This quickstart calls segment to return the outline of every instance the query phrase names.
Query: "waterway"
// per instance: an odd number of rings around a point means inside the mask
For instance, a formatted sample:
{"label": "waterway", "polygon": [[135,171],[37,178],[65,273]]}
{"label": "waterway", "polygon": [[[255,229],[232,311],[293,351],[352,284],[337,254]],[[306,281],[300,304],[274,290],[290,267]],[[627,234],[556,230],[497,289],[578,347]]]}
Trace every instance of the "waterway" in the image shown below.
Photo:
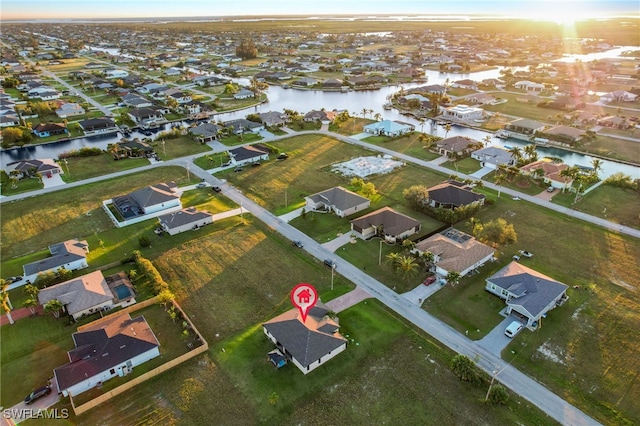
{"label": "waterway", "polygon": [[[428,119],[423,125],[412,117],[401,114],[396,109],[386,110],[382,108],[389,96],[400,90],[400,86],[388,86],[378,90],[341,92],[305,91],[284,88],[279,86],[270,86],[267,92],[268,102],[240,111],[214,115],[214,121],[224,121],[244,117],[248,114],[289,109],[295,110],[303,114],[313,109],[344,110],[361,117],[363,109],[374,110],[365,116],[371,118],[378,112],[384,119],[404,121],[415,125],[417,129],[440,137],[465,136],[482,142],[489,135],[493,146],[525,146],[526,142],[511,139],[505,140],[494,137],[492,133],[456,125],[447,133],[443,127]],[[4,150],[0,154],[0,166],[4,168],[9,162],[34,158],[58,158],[59,154],[84,147],[97,147],[105,150],[108,144],[120,141],[122,134],[113,132],[112,134],[78,138],[61,142]],[[486,71],[462,74],[441,73],[436,71],[427,71],[428,82],[407,84],[401,86],[405,89],[427,84],[444,84],[447,80],[452,81],[469,78],[478,81],[489,78],[499,78],[500,69],[492,69]],[[550,147],[537,147],[540,157],[548,156],[560,158],[569,165],[589,166],[594,158],[590,156]],[[640,167],[615,162],[602,159],[602,177],[607,177],[616,172],[620,172],[640,179]],[[616,56],[632,47],[615,49]],[[135,132],[130,137],[154,137]],[[116,53],[117,49],[100,49]],[[168,129],[171,125],[167,125],[157,131]]]}

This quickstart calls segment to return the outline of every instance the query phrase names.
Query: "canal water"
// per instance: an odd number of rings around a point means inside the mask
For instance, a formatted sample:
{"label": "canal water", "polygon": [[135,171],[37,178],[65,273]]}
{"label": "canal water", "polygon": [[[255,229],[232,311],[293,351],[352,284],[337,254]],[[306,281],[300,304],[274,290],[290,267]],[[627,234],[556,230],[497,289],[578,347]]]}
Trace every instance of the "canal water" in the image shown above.
{"label": "canal water", "polygon": [[[372,109],[374,113],[368,113],[366,117],[371,118],[378,113],[385,119],[404,121],[415,125],[417,129],[440,137],[465,136],[482,142],[486,136],[491,136],[491,145],[504,146],[525,146],[526,142],[512,139],[506,140],[500,139],[485,131],[454,125],[447,134],[443,126],[438,126],[433,120],[428,120],[422,125],[412,117],[403,115],[394,109],[386,110],[382,108],[389,96],[400,90],[400,86],[388,86],[378,90],[341,92],[305,91],[284,88],[279,86],[270,86],[267,91],[268,102],[240,111],[218,114],[212,118],[216,121],[224,121],[244,117],[248,114],[289,109],[297,111],[303,114],[311,110],[324,108],[328,110],[345,110],[362,118],[362,109]],[[124,136],[118,132],[113,134],[78,138],[61,142],[4,150],[0,154],[0,166],[4,168],[10,162],[26,159],[39,158],[57,158],[61,153],[85,147],[97,147],[105,150],[108,144],[118,142]],[[415,83],[401,85],[405,89],[428,84],[444,84],[447,80],[452,81],[469,78],[478,81],[489,78],[499,78],[500,69],[494,69],[475,73],[459,74],[442,73],[435,71],[427,71],[428,82],[419,84]],[[590,156],[550,147],[537,147],[540,157],[548,156],[560,158],[567,164],[574,165],[589,166],[594,158]],[[640,167],[615,162],[608,160],[602,160],[602,170],[601,177],[607,177],[616,172],[620,172],[640,179]],[[135,132],[129,136],[133,138],[155,137]],[[154,134],[170,128],[171,124],[167,124],[162,128],[157,130]],[[614,51],[618,54],[625,49],[618,48]]]}

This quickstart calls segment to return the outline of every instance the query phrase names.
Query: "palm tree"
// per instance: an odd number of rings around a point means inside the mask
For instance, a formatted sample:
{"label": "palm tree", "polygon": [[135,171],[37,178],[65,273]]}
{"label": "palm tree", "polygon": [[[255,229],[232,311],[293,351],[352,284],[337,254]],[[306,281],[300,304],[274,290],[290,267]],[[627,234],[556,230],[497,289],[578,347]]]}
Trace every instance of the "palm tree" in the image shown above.
{"label": "palm tree", "polygon": [[446,123],[445,126],[445,138],[446,138],[448,134],[451,130],[451,125],[450,123]]}
{"label": "palm tree", "polygon": [[399,256],[396,262],[396,271],[402,275],[404,279],[411,276],[415,276],[419,269],[419,265],[414,257],[410,256]]}
{"label": "palm tree", "polygon": [[1,290],[0,291],[1,305],[6,314],[10,324],[14,324],[14,321],[11,315],[12,306],[9,298],[8,289],[9,284],[3,279],[0,279],[0,286]]}
{"label": "palm tree", "polygon": [[411,240],[407,238],[402,241],[402,247],[406,249],[409,252],[415,248],[416,244]]}
{"label": "palm tree", "polygon": [[602,160],[598,159],[599,158],[594,158],[591,163],[593,168],[592,172],[592,176],[599,178],[598,175],[599,172],[602,168]]}
{"label": "palm tree", "polygon": [[564,182],[565,184],[563,188],[563,194],[570,181],[575,180],[579,173],[579,169],[575,166],[571,166],[573,167],[568,167],[560,171],[559,175],[564,178]]}
{"label": "palm tree", "polygon": [[367,108],[363,108],[361,111],[361,113],[363,117],[364,118],[368,112],[369,110]]}
{"label": "palm tree", "polygon": [[520,162],[522,159],[522,151],[518,146],[514,146],[508,151],[516,161],[516,164]]}
{"label": "palm tree", "polygon": [[429,251],[425,251],[420,254],[420,259],[424,262],[425,266],[425,269],[429,270],[435,259],[435,255],[431,252]]}
{"label": "palm tree", "polygon": [[527,162],[533,162],[538,160],[538,156],[535,145],[531,144],[526,146],[522,149],[527,158]]}
{"label": "palm tree", "polygon": [[426,122],[424,118],[420,118],[419,120],[418,118],[419,126],[420,124],[421,133],[424,133],[424,126],[425,122]]}
{"label": "palm tree", "polygon": [[376,113],[374,116],[374,119],[377,121],[381,121],[382,119],[382,117],[380,113]]}
{"label": "palm tree", "polygon": [[394,252],[387,254],[386,257],[387,261],[389,261],[394,267],[397,262],[398,262],[399,254],[400,253]]}
{"label": "palm tree", "polygon": [[501,194],[501,187],[505,180],[506,176],[505,174],[501,173],[496,173],[494,178],[494,182],[497,186],[498,184],[498,198],[500,198]]}
{"label": "palm tree", "polygon": [[467,223],[467,225],[471,227],[472,231],[472,235],[474,235],[476,234],[476,230],[480,225],[480,220],[474,217],[471,217]]}
{"label": "palm tree", "polygon": [[487,145],[488,147],[491,142],[491,136],[488,135],[483,138],[484,146],[486,147]]}

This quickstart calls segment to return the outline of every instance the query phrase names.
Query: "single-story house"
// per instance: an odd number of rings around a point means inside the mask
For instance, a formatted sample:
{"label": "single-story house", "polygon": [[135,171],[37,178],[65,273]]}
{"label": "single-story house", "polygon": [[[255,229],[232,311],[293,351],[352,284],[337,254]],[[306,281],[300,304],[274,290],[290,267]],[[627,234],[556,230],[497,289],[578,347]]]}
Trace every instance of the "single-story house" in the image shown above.
{"label": "single-story house", "polygon": [[342,187],[339,186],[305,197],[305,210],[310,211],[324,210],[333,211],[338,217],[345,217],[370,207],[370,201],[368,198],[361,196]]}
{"label": "single-story house", "polygon": [[49,246],[50,257],[23,265],[23,281],[33,283],[37,279],[38,274],[51,271],[56,272],[61,268],[71,271],[87,268],[88,264],[86,259],[89,248],[87,241],[85,240],[72,239]]}
{"label": "single-story house", "polygon": [[300,314],[297,309],[290,310],[274,318],[263,324],[263,330],[265,334],[276,346],[281,355],[292,362],[302,373],[307,374],[345,350],[347,346],[347,339],[340,335],[338,322],[328,316],[329,309],[323,303],[319,302],[309,310],[305,323],[303,322]]}
{"label": "single-story house", "polygon": [[91,314],[98,311],[111,309],[117,306],[124,307],[135,303],[133,288],[125,274],[115,276],[122,282],[118,284],[118,289],[114,292],[115,287],[112,287],[100,270],[75,278],[59,284],[41,289],[38,294],[38,301],[41,306],[54,299],[60,301],[63,306],[63,310],[76,320],[85,315]]}
{"label": "single-story house", "polygon": [[173,99],[179,104],[183,104],[193,101],[192,97],[188,94],[179,89],[171,88],[163,92],[165,96],[169,99]]}
{"label": "single-story house", "polygon": [[461,104],[453,106],[442,108],[442,116],[447,119],[451,119],[461,121],[471,121],[483,118],[484,114],[484,109]]}
{"label": "single-story house", "polygon": [[165,120],[163,114],[156,110],[151,108],[146,107],[144,108],[137,108],[130,110],[127,114],[135,123],[150,122]]}
{"label": "single-story house", "polygon": [[383,120],[363,126],[363,131],[375,135],[394,136],[398,136],[404,134],[409,133],[415,130],[415,126],[411,124],[398,121],[387,120]]}
{"label": "single-story house", "polygon": [[496,103],[497,99],[493,96],[489,94],[485,93],[478,93],[465,98],[469,101],[475,104],[486,105],[490,105]]}
{"label": "single-story house", "polygon": [[420,222],[389,207],[385,207],[350,221],[352,230],[359,233],[363,239],[367,239],[377,235],[393,241],[398,241],[408,237],[420,231],[421,227]]}
{"label": "single-story house", "polygon": [[634,102],[638,97],[638,95],[627,91],[621,90],[610,92],[605,94],[600,97],[600,101],[604,103],[615,102]]}
{"label": "single-story house", "polygon": [[205,143],[210,141],[217,140],[224,128],[216,124],[210,123],[204,123],[194,127],[190,128],[189,131],[194,137],[202,143]]}
{"label": "single-story house", "polygon": [[468,153],[472,150],[474,146],[480,144],[480,142],[471,138],[462,136],[455,136],[440,140],[436,142],[436,147],[439,154],[444,155],[450,156],[454,155],[463,156]]}
{"label": "single-story house", "polygon": [[175,181],[148,186],[135,191],[129,194],[113,198],[113,204],[115,207],[125,219],[136,216],[152,214],[161,211],[171,209],[182,208],[180,198],[181,194],[177,189]]}
{"label": "single-story house", "polygon": [[303,120],[307,122],[318,121],[323,123],[330,124],[334,119],[336,115],[336,111],[312,110],[305,114]]}
{"label": "single-story house", "polygon": [[143,316],[132,319],[128,313],[99,320],[93,323],[72,335],[76,347],[68,352],[69,363],[54,369],[54,378],[58,389],[64,396],[77,395],[90,389],[116,376],[124,376],[131,372],[133,368],[160,355],[159,348],[160,344]]}
{"label": "single-story house", "polygon": [[151,157],[155,153],[154,148],[147,143],[142,141],[136,140],[129,141],[121,142],[117,143],[115,148],[114,159],[128,158]]}
{"label": "single-story house", "polygon": [[512,166],[516,165],[516,161],[510,152],[502,147],[493,146],[489,146],[472,152],[471,157],[479,161],[482,167],[486,167],[496,169],[501,165]]}
{"label": "single-story house", "polygon": [[579,142],[583,138],[586,133],[585,131],[580,129],[564,125],[558,125],[545,130],[543,133],[546,135],[554,136],[558,139],[563,142],[572,143]]}
{"label": "single-story house", "polygon": [[232,164],[239,166],[250,163],[255,163],[260,161],[269,159],[269,154],[268,150],[259,148],[251,145],[247,145],[230,150],[228,152]]}
{"label": "single-story house", "polygon": [[258,114],[264,125],[269,127],[274,126],[282,126],[286,124],[287,118],[286,114],[275,111],[270,111]]}
{"label": "single-story house", "polygon": [[34,176],[39,173],[43,176],[49,176],[55,174],[61,174],[63,169],[52,159],[34,159],[32,160],[25,160],[9,163],[6,166],[6,173],[11,176],[15,176],[16,178],[21,179]]}
{"label": "single-story house", "polygon": [[477,84],[478,83],[473,80],[469,79],[461,79],[463,80],[458,80],[454,81],[451,85],[451,87],[457,88],[461,88],[477,90]]}
{"label": "single-story house", "polygon": [[524,90],[528,92],[540,93],[544,90],[544,86],[543,84],[535,83],[530,81],[522,80],[524,81],[519,81],[515,83],[514,84],[514,88]]}
{"label": "single-story house", "polygon": [[102,117],[100,118],[96,118],[83,120],[78,123],[85,135],[89,135],[115,132],[119,129],[117,125],[113,119],[108,117]]}
{"label": "single-story house", "polygon": [[472,236],[453,228],[449,228],[441,233],[436,233],[428,238],[418,242],[413,251],[421,254],[428,252],[434,254],[434,272],[440,276],[445,277],[450,272],[456,272],[463,276],[477,268],[481,267],[488,261],[494,261],[495,249],[478,241]]}
{"label": "single-story house", "polygon": [[622,117],[612,116],[607,116],[597,120],[597,124],[601,126],[609,127],[613,128],[626,129],[633,127],[633,122]]}
{"label": "single-story house", "polygon": [[245,99],[249,98],[253,98],[255,97],[255,93],[249,89],[243,88],[241,90],[234,94],[233,93],[233,98],[237,100]]}
{"label": "single-story house", "polygon": [[566,291],[568,286],[517,262],[513,261],[499,271],[486,279],[486,290],[504,300],[507,305],[507,314],[517,314],[519,318],[523,320],[528,327],[539,321],[548,311],[564,303],[568,298]]}
{"label": "single-story house", "polygon": [[37,136],[41,138],[46,137],[63,134],[68,134],[67,126],[63,123],[40,123],[33,128],[33,133]]}
{"label": "single-story house", "polygon": [[104,71],[105,77],[105,78],[110,79],[121,79],[126,77],[130,74],[127,71],[119,69],[108,69]]}
{"label": "single-story house", "polygon": [[444,182],[427,189],[428,193],[428,204],[432,207],[454,208],[474,204],[484,205],[485,195],[473,192],[473,188],[464,183],[453,180],[448,180]]}
{"label": "single-story house", "polygon": [[179,211],[166,214],[158,217],[159,222],[164,231],[171,235],[175,235],[182,232],[198,229],[208,224],[213,223],[213,215],[205,211],[199,211],[193,207],[190,207]]}
{"label": "single-story house", "polygon": [[153,102],[142,96],[134,93],[130,93],[122,97],[122,102],[127,106],[135,108],[142,108],[151,107],[153,104]]}
{"label": "single-story house", "polygon": [[65,118],[75,116],[82,115],[86,113],[85,109],[77,103],[63,103],[59,108],[55,110],[56,115],[60,118]]}
{"label": "single-story house", "polygon": [[525,175],[538,175],[537,170],[542,170],[543,172],[541,176],[544,181],[551,186],[558,189],[565,189],[571,185],[573,181],[570,177],[561,175],[561,172],[570,167],[563,163],[556,163],[549,159],[545,158],[525,165],[520,168],[520,172]]}
{"label": "single-story house", "polygon": [[537,132],[543,131],[546,125],[544,123],[533,120],[521,118],[522,119],[517,119],[505,125],[504,130],[529,137],[533,135]]}
{"label": "single-story house", "polygon": [[228,129],[233,127],[233,133],[237,134],[241,134],[247,132],[258,133],[263,130],[265,130],[265,127],[263,123],[260,123],[241,118],[224,122],[223,125]]}

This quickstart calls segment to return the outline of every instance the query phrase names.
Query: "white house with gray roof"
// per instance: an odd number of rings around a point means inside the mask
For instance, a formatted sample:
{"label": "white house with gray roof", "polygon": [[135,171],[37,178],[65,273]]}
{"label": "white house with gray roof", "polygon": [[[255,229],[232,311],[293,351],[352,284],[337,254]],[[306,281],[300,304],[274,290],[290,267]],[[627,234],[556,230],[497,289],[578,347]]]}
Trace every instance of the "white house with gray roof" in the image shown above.
{"label": "white house with gray roof", "polygon": [[305,197],[306,204],[304,208],[308,211],[331,211],[340,217],[346,217],[356,212],[367,209],[370,205],[370,199],[359,195],[342,187],[339,186]]}
{"label": "white house with gray roof", "polygon": [[160,225],[165,231],[171,235],[175,235],[182,232],[198,229],[208,224],[213,223],[213,215],[205,211],[199,211],[192,207],[164,215],[158,217]]}
{"label": "white house with gray roof", "polygon": [[55,272],[62,268],[71,271],[86,268],[88,265],[86,258],[89,248],[86,240],[73,239],[49,246],[51,256],[44,259],[23,265],[24,277],[20,284],[29,282],[34,283],[39,274],[51,271]]}
{"label": "white house with gray roof", "polygon": [[319,301],[309,312],[305,322],[303,322],[297,309],[290,310],[274,318],[263,324],[263,330],[265,334],[276,346],[281,355],[291,362],[305,374],[307,374],[345,350],[347,346],[347,339],[340,335],[338,322],[327,315],[329,309]]}
{"label": "white house with gray roof", "polygon": [[486,279],[485,289],[503,299],[507,305],[507,314],[516,314],[529,326],[535,322],[539,322],[541,317],[554,308],[564,303],[568,298],[566,291],[568,286],[517,262],[512,261],[498,272]]}
{"label": "white house with gray roof", "polygon": [[503,148],[495,146],[489,146],[472,152],[471,157],[479,161],[482,167],[487,167],[493,169],[497,169],[500,165],[512,166],[516,164],[515,159],[509,151]]}

